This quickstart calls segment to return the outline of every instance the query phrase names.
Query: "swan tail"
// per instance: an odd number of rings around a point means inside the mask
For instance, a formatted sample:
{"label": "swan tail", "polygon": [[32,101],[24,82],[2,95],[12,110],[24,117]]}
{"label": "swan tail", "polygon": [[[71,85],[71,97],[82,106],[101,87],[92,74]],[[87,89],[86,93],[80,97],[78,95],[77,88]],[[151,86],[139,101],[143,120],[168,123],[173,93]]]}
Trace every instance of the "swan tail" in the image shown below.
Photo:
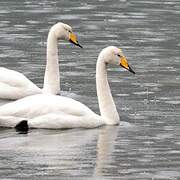
{"label": "swan tail", "polygon": [[25,132],[23,133],[28,132],[29,129],[28,122],[27,120],[23,120],[21,121],[17,124],[16,124],[15,128],[17,132]]}

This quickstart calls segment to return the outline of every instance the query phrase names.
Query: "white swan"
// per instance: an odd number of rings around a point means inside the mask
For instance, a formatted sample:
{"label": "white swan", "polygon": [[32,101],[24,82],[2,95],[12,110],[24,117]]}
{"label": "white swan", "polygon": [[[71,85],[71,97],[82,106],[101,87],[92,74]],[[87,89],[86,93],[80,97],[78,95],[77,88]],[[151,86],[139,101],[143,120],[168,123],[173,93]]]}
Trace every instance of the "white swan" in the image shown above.
{"label": "white swan", "polygon": [[74,44],[80,47],[82,47],[78,42],[76,37],[74,33],[72,32],[72,28],[68,25],[60,22],[51,27],[51,28],[48,35],[47,42],[47,60],[45,73],[44,80],[44,85],[43,89],[41,89],[35,85],[32,81],[25,77],[22,73],[2,67],[0,67],[0,98],[3,99],[12,99],[10,100],[19,99],[28,96],[41,93],[45,93],[56,94],[60,93],[60,79],[59,75],[58,56],[58,39],[61,39],[68,40]]}
{"label": "white swan", "polygon": [[104,125],[115,125],[119,123],[119,116],[114,103],[108,82],[107,77],[107,73],[106,68],[107,64],[111,64],[120,65],[128,70],[133,73],[135,72],[130,68],[126,59],[121,50],[113,46],[109,46],[101,51],[98,58],[96,68],[96,79],[97,93],[100,111],[101,115],[95,113],[83,104],[77,101],[70,98],[59,96],[47,94],[42,94],[30,96],[2,106],[0,108],[0,126],[7,127],[15,127],[18,123],[21,127],[21,120],[27,120],[29,128],[47,128],[51,129],[72,128],[92,128]]}

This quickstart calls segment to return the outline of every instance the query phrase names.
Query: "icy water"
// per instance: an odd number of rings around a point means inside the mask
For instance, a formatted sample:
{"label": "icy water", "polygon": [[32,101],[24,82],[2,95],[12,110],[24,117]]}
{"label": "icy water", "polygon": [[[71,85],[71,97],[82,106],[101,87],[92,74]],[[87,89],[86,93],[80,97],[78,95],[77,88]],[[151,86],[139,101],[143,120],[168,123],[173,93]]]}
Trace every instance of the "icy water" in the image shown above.
{"label": "icy water", "polygon": [[[135,180],[156,179],[167,179],[171,180],[180,179],[180,50],[180,0],[174,0],[127,0],[112,0],[86,1],[80,0],[74,1],[42,0],[38,1],[24,0],[0,0],[0,65],[22,72],[36,84],[42,87],[45,62],[46,37],[49,29],[55,22],[62,21],[71,25],[78,36],[79,41],[85,48],[81,49],[68,43],[61,42],[59,46],[61,81],[61,86],[64,95],[81,101],[86,104],[96,112],[99,113],[95,87],[95,66],[97,56],[101,49],[112,44],[122,48],[136,74],[136,76],[120,68],[109,66],[108,70],[109,80],[116,105],[122,121],[121,126],[105,127],[88,130],[81,129],[67,130],[33,130],[26,134],[19,134],[12,129],[0,129],[0,179],[30,179],[47,179],[51,180],[58,179],[129,179]],[[6,103],[1,100],[1,104]]]}

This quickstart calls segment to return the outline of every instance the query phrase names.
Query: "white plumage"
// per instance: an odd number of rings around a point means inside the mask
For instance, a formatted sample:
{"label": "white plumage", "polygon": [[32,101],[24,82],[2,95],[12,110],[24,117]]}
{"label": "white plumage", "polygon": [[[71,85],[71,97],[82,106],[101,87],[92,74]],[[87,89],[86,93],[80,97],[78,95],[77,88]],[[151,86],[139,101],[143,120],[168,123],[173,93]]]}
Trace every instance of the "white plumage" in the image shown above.
{"label": "white plumage", "polygon": [[115,125],[119,123],[119,115],[112,97],[110,89],[107,78],[106,66],[108,62],[109,63],[117,65],[120,65],[133,72],[129,66],[126,59],[123,54],[121,50],[113,46],[111,46],[102,50],[98,58],[96,68],[96,79],[97,93],[100,110],[101,116],[95,113],[83,104],[77,101],[70,98],[54,95],[46,94],[42,94],[30,96],[2,106],[0,108],[0,126],[7,127],[15,127],[17,123],[21,122],[23,120],[27,120],[29,128],[47,128],[51,129],[74,128],[92,128],[104,125]]}

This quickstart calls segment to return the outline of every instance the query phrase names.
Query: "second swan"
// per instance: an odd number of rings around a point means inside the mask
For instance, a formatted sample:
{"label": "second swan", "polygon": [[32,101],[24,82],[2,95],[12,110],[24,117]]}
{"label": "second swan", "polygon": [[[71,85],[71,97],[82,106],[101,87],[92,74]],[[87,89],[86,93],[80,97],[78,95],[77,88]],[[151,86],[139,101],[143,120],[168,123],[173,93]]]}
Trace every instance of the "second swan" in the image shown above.
{"label": "second swan", "polygon": [[55,95],[60,93],[60,77],[59,73],[58,54],[58,40],[61,39],[68,40],[72,43],[82,48],[82,46],[78,43],[76,35],[73,33],[72,28],[68,25],[60,22],[51,27],[51,28],[48,35],[47,42],[47,60],[45,73],[44,80],[44,84],[43,89],[41,89],[37,86],[30,80],[21,73],[16,71],[12,70],[2,67],[0,67],[0,99],[7,99],[14,100],[22,98],[28,96],[36,94],[44,93],[55,94]]}

